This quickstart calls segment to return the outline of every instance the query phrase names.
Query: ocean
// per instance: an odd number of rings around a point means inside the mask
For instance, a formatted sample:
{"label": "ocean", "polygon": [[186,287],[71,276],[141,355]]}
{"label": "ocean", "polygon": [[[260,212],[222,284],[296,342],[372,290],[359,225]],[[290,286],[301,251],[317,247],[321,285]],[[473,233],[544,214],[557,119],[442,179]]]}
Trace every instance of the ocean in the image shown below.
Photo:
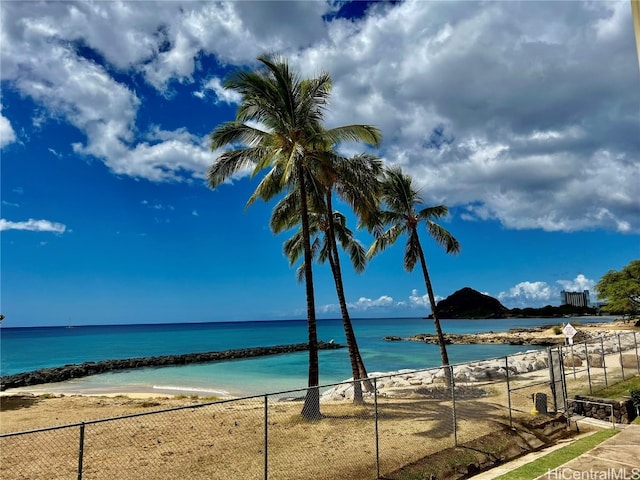
{"label": "ocean", "polygon": [[[300,343],[307,342],[306,320],[272,321],[114,325],[61,327],[0,328],[0,374],[5,375],[90,361],[204,352],[243,348]],[[299,389],[307,386],[307,351],[292,354],[201,364],[111,372],[46,386],[46,391],[72,393],[148,392],[185,394],[245,396]],[[435,333],[432,320],[418,318],[392,318],[386,319],[354,319],[353,324],[362,357],[369,372],[383,372],[402,369],[421,369],[440,365],[439,348],[435,345],[405,341],[388,342],[384,340],[385,335],[405,337],[421,333]],[[557,319],[506,319],[502,320],[445,320],[441,322],[444,333],[475,333],[560,323]],[[505,345],[448,345],[451,364],[503,356],[535,348]],[[319,352],[321,385],[336,383],[351,377],[348,350],[344,349]],[[346,344],[341,319],[320,319],[318,323],[318,339]],[[588,322],[610,320],[605,318],[588,318]]]}

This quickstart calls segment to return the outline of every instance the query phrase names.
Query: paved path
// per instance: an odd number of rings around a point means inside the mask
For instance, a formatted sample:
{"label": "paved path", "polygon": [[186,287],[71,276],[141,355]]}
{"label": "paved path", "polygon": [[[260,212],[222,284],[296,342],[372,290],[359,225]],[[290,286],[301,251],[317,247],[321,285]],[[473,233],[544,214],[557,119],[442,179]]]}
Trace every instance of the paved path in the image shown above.
{"label": "paved path", "polygon": [[589,480],[593,479],[612,480],[616,479],[625,480],[640,480],[640,425],[633,424],[625,427],[620,433],[606,440],[591,450],[550,472],[538,478],[544,480],[585,479]]}
{"label": "paved path", "polygon": [[[540,477],[535,480],[640,480],[640,425],[623,425],[621,432],[607,440],[588,452]],[[590,432],[561,441],[554,445],[535,452],[530,453],[519,458],[474,476],[472,480],[492,480],[521,466],[531,462],[571,443],[577,439],[595,432]]]}

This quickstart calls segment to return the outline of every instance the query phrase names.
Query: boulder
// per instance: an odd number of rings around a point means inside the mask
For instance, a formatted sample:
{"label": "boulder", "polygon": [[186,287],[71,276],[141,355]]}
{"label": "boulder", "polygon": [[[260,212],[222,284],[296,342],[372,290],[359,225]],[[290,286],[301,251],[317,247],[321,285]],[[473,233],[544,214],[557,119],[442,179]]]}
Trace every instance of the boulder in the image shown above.
{"label": "boulder", "polygon": [[638,360],[635,354],[623,354],[621,357],[621,366],[625,368],[636,369],[637,371],[638,367]]}
{"label": "boulder", "polygon": [[564,366],[567,367],[578,367],[582,366],[582,358],[581,360],[578,356],[572,355],[568,355],[564,360]]}
{"label": "boulder", "polygon": [[602,368],[603,366],[603,357],[601,354],[595,353],[589,353],[588,358],[589,366],[593,368]]}

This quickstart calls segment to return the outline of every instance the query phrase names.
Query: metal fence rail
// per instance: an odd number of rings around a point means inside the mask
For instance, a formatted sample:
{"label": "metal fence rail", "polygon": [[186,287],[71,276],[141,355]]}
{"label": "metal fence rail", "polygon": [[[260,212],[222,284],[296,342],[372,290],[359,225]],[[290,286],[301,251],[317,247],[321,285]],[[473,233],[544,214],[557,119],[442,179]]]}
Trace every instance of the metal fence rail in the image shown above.
{"label": "metal fence rail", "polygon": [[[316,421],[304,421],[299,413],[307,388],[237,399],[211,402],[42,429],[0,435],[0,479],[93,479],[136,478],[154,480],[171,478],[210,479],[334,479],[337,471],[340,478],[394,478],[397,470],[448,448],[464,445],[539,413],[564,412],[567,393],[588,382],[588,391],[640,372],[636,334],[631,333],[571,346],[531,351],[505,357],[448,366],[452,384],[447,385],[445,367],[370,375],[375,389],[365,394],[365,404],[352,404],[353,382],[319,386],[323,419]],[[635,354],[635,369],[628,366],[632,361]],[[583,356],[584,366],[575,360]]]}

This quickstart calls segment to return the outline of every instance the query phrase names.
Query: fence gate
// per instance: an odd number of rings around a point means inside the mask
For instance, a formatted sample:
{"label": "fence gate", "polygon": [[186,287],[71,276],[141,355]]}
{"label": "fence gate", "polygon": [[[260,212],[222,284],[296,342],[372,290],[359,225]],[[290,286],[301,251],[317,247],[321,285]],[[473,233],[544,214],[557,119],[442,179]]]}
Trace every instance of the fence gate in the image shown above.
{"label": "fence gate", "polygon": [[552,348],[549,348],[549,370],[550,386],[553,398],[555,412],[566,411],[566,387],[563,364],[562,347],[556,347]]}

